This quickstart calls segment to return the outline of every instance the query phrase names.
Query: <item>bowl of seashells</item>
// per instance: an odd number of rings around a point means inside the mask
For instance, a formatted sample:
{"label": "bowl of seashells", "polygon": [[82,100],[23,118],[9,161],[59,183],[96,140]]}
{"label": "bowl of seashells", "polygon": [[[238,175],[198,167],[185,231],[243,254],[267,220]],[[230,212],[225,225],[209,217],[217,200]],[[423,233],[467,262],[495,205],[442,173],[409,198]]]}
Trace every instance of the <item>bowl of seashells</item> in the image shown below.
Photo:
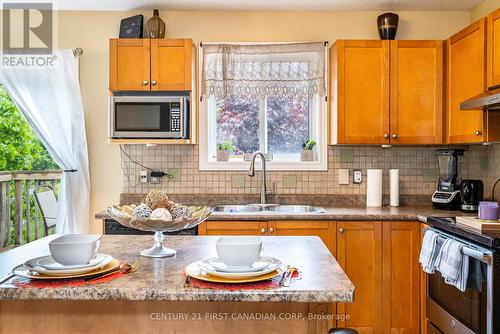
{"label": "bowl of seashells", "polygon": [[162,243],[165,237],[162,232],[176,232],[191,228],[196,226],[208,218],[211,213],[211,209],[207,207],[201,207],[187,206],[171,201],[168,197],[166,193],[160,190],[153,190],[146,195],[144,202],[139,205],[133,205],[111,206],[107,208],[107,213],[114,219],[121,224],[125,226],[144,231],[148,231],[155,232],[154,238],[155,242],[154,246],[148,249],[141,251],[141,256],[154,257],[167,257],[176,255],[175,250],[164,247]]}

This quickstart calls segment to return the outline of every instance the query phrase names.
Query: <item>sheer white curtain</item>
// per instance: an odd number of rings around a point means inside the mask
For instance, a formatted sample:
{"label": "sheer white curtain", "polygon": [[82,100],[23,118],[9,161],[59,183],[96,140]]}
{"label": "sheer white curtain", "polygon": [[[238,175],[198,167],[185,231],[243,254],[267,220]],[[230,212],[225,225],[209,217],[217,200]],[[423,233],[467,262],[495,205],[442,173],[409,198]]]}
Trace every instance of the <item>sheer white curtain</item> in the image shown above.
{"label": "sheer white curtain", "polygon": [[56,231],[60,233],[88,233],[89,221],[89,173],[87,144],[85,130],[83,108],[78,77],[78,67],[72,50],[60,50],[54,52],[55,59],[52,66],[38,67],[25,67],[21,66],[0,68],[0,81],[47,149],[56,163],[63,169],[74,169],[78,171],[71,173],[63,173],[58,201],[58,209]]}
{"label": "sheer white curtain", "polygon": [[206,96],[227,97],[270,96],[295,96],[299,94],[307,94],[311,96],[318,94],[322,97],[325,93],[325,42],[312,42],[310,43],[254,44],[203,44],[202,89],[202,95]]}

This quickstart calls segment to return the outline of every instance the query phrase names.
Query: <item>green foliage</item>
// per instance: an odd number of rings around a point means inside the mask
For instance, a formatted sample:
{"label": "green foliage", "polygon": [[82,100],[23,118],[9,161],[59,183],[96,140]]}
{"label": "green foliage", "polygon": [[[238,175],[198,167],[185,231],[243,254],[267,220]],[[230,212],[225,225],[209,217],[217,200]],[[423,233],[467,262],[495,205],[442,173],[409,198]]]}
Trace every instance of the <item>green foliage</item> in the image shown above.
{"label": "green foliage", "polygon": [[34,133],[3,87],[0,85],[0,171],[27,170],[38,170],[57,169],[59,168],[52,159],[46,149]]}
{"label": "green foliage", "polygon": [[227,150],[229,151],[233,149],[233,142],[231,140],[227,140],[227,141],[220,143],[217,144],[217,149],[220,150]]}
{"label": "green foliage", "polygon": [[302,148],[305,150],[312,150],[317,143],[313,140],[312,139],[308,139],[307,141],[302,140]]}

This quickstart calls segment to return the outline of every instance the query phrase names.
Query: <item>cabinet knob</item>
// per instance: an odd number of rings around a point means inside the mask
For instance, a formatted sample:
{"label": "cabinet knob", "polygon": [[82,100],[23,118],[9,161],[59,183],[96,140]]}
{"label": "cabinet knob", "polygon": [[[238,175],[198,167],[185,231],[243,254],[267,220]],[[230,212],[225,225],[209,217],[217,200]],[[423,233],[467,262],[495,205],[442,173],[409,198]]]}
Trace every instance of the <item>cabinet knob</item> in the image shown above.
{"label": "cabinet knob", "polygon": [[264,228],[263,228],[260,230],[261,234],[265,234],[266,233],[266,229]]}
{"label": "cabinet knob", "polygon": [[476,130],[474,134],[477,136],[480,136],[481,135],[481,131],[477,130]]}
{"label": "cabinet knob", "polygon": [[272,228],[269,228],[269,233],[273,233],[274,232],[274,228],[270,227]]}
{"label": "cabinet knob", "polygon": [[153,80],[151,83],[153,86],[157,84],[157,81]]}
{"label": "cabinet knob", "polygon": [[385,139],[388,139],[389,138],[389,134],[387,133],[385,133],[384,136]]}
{"label": "cabinet knob", "polygon": [[392,137],[394,139],[398,138],[397,137],[397,134],[393,134]]}
{"label": "cabinet knob", "polygon": [[149,83],[148,80],[144,80],[143,83],[146,87]]}
{"label": "cabinet knob", "polygon": [[344,228],[340,228],[339,231],[340,233],[344,233]]}

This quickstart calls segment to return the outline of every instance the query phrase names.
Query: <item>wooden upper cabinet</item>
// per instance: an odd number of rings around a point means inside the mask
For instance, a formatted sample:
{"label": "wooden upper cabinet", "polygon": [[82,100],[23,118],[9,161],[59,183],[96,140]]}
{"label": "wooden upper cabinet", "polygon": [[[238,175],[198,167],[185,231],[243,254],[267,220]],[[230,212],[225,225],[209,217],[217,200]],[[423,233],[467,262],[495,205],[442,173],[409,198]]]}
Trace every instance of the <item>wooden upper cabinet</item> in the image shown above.
{"label": "wooden upper cabinet", "polygon": [[447,53],[446,76],[447,83],[446,96],[446,130],[447,142],[453,144],[482,142],[486,140],[485,132],[487,129],[486,124],[486,120],[481,109],[473,110],[460,110],[460,103],[483,93],[486,87],[485,73],[486,51],[486,20],[482,18],[453,36],[447,40]]}
{"label": "wooden upper cabinet", "polygon": [[330,50],[330,136],[330,144],[388,144],[389,114],[389,41],[369,40],[338,40]]}
{"label": "wooden upper cabinet", "polygon": [[110,74],[109,83],[111,91],[128,90],[138,91],[145,90],[150,90],[149,82],[150,82],[150,39],[110,39]]}
{"label": "wooden upper cabinet", "polygon": [[110,39],[110,91],[192,91],[195,68],[195,49],[191,39]]}
{"label": "wooden upper cabinet", "polygon": [[421,231],[419,223],[411,221],[401,222],[383,222],[383,268],[382,291],[384,291],[382,319],[383,317],[383,333],[420,333],[420,279],[422,271],[419,262]]}
{"label": "wooden upper cabinet", "polygon": [[391,145],[404,144],[439,144],[443,142],[443,51],[443,41],[391,41],[390,48],[390,80],[391,84],[390,95],[390,141]]}
{"label": "wooden upper cabinet", "polygon": [[489,88],[500,88],[500,9],[496,10],[487,16],[487,80],[487,84]]}
{"label": "wooden upper cabinet", "polygon": [[355,287],[354,303],[343,303],[337,305],[337,314],[342,315],[350,315],[349,320],[342,322],[337,320],[337,327],[355,328],[360,333],[382,333],[382,299],[385,292],[382,288],[382,223],[374,221],[359,221],[355,222],[337,222],[337,260]]}
{"label": "wooden upper cabinet", "polygon": [[191,39],[151,39],[151,90],[158,90],[162,91],[175,90],[191,90],[192,86],[192,56],[193,44]]}

